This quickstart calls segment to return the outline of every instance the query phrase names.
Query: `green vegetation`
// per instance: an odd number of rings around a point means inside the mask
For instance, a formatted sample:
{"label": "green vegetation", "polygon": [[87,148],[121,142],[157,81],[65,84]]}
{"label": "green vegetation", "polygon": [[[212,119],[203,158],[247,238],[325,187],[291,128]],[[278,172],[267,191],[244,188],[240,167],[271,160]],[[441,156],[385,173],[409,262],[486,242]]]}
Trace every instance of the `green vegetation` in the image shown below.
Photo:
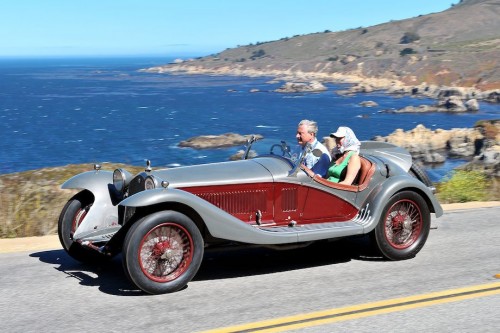
{"label": "green vegetation", "polygon": [[257,50],[259,51],[254,51],[252,52],[252,56],[250,56],[250,59],[255,60],[257,58],[263,57],[265,55],[265,51],[262,49]]}
{"label": "green vegetation", "polygon": [[400,40],[400,44],[408,44],[416,41],[420,39],[420,37],[417,33],[413,32],[405,32],[401,39]]}
{"label": "green vegetation", "polygon": [[441,203],[451,203],[488,200],[490,197],[488,193],[490,182],[488,178],[484,173],[477,171],[472,171],[456,170],[452,172],[450,177],[438,186],[438,192],[437,196]]}
{"label": "green vegetation", "polygon": [[415,54],[418,53],[411,48],[406,48],[400,51],[400,56],[403,56],[411,54]]}

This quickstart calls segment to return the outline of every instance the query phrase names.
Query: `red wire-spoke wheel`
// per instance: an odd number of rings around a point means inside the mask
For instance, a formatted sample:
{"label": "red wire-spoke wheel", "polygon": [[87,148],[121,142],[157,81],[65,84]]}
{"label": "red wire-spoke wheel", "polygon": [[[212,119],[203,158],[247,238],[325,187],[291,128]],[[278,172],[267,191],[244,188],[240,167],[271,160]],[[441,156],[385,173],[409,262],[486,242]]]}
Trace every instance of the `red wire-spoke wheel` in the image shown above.
{"label": "red wire-spoke wheel", "polygon": [[175,211],[161,211],[147,216],[134,223],[128,232],[124,242],[122,258],[126,276],[140,289],[151,294],[160,294],[174,292],[183,288],[194,277],[198,270],[202,260],[204,250],[203,239],[197,226],[188,216]]}
{"label": "red wire-spoke wheel", "polygon": [[193,241],[189,233],[185,228],[176,224],[168,223],[164,223],[151,230],[143,239],[139,248],[139,263],[144,274],[150,279],[157,282],[166,282],[174,280],[184,273],[192,262],[193,254]]}
{"label": "red wire-spoke wheel", "polygon": [[380,251],[384,257],[393,260],[402,260],[412,258],[419,252],[426,242],[430,228],[430,212],[426,202],[419,194],[409,191],[404,191],[392,196],[385,206],[380,220],[374,231],[375,240]]}
{"label": "red wire-spoke wheel", "polygon": [[90,205],[87,206],[82,208],[80,208],[78,209],[74,216],[70,231],[70,238],[73,239],[73,236],[75,232],[80,225],[87,214],[90,208]]}
{"label": "red wire-spoke wheel", "polygon": [[423,223],[420,208],[412,200],[402,200],[395,203],[388,211],[384,222],[385,226],[385,235],[388,242],[396,249],[405,249],[412,245],[418,238],[422,230]]}
{"label": "red wire-spoke wheel", "polygon": [[79,261],[86,262],[94,262],[99,259],[100,256],[96,253],[84,248],[78,243],[74,241],[73,237],[76,231],[83,221],[92,206],[93,201],[93,197],[88,191],[82,191],[69,200],[64,207],[59,217],[58,224],[58,234],[60,242],[65,251],[73,258]]}

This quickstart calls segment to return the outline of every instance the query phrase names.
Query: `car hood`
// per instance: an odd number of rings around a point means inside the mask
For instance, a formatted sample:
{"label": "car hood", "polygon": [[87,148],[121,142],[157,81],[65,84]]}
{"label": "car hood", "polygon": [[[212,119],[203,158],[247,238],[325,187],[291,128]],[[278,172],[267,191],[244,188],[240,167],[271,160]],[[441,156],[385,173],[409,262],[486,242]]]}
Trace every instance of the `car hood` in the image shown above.
{"label": "car hood", "polygon": [[269,157],[263,157],[254,159],[205,164],[153,171],[150,173],[161,181],[164,180],[169,182],[169,187],[179,188],[183,187],[200,186],[208,186],[241,183],[249,183],[272,182],[278,177],[286,177],[291,169],[291,165],[285,161],[280,159]]}

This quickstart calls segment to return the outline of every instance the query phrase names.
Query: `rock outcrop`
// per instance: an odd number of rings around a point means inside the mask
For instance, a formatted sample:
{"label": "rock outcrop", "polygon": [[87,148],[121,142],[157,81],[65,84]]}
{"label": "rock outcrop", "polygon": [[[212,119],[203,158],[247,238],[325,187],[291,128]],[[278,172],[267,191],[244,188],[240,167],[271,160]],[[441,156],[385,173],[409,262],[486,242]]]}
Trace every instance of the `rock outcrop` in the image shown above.
{"label": "rock outcrop", "polygon": [[312,81],[308,83],[296,82],[287,82],[281,87],[275,90],[275,92],[283,93],[287,93],[310,92],[317,92],[326,91],[327,89],[328,88],[318,81]]}
{"label": "rock outcrop", "polygon": [[[232,133],[228,133],[220,135],[204,135],[190,138],[186,140],[179,143],[179,147],[188,147],[196,149],[208,149],[229,147],[241,145],[246,144],[247,140],[251,138],[253,134],[249,135],[243,135]],[[264,137],[261,135],[254,135],[257,139],[261,139]]]}
{"label": "rock outcrop", "polygon": [[396,110],[386,110],[383,112],[392,113],[416,113],[439,112],[459,113],[466,112],[477,112],[479,109],[479,105],[476,99],[472,99],[468,100],[464,103],[461,99],[455,96],[453,96],[440,100],[434,105],[407,106],[403,108]]}
{"label": "rock outcrop", "polygon": [[415,158],[429,163],[436,162],[442,162],[445,160],[438,156],[442,154],[457,157],[470,157],[478,154],[477,148],[484,137],[478,129],[460,128],[462,129],[443,130],[441,129],[431,130],[422,125],[418,125],[413,129],[405,132],[401,129],[398,129],[388,136],[384,137],[377,136],[373,140],[380,141],[391,143],[406,148]]}
{"label": "rock outcrop", "polygon": [[386,137],[377,136],[372,140],[392,143],[405,148],[410,152],[415,159],[427,164],[432,163],[443,163],[448,157],[469,159],[472,160],[463,167],[468,169],[481,170],[491,176],[500,176],[500,121],[485,121],[473,128],[457,128],[449,130],[444,130],[440,129],[432,130],[426,128],[422,125],[418,125],[414,129],[407,131],[398,129]]}
{"label": "rock outcrop", "polygon": [[364,102],[360,102],[359,105],[365,107],[374,107],[378,106],[378,103],[377,103],[373,101],[362,101]]}

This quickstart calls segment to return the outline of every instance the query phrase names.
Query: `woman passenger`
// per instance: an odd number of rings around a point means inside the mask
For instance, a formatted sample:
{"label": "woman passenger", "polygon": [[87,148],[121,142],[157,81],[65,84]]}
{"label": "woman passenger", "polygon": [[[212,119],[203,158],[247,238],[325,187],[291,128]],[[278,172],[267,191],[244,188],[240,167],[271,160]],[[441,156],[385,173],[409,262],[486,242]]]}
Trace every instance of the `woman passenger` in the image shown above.
{"label": "woman passenger", "polygon": [[334,138],[336,142],[336,146],[333,150],[333,156],[336,158],[329,168],[327,174],[327,180],[340,184],[351,185],[355,179],[361,166],[359,152],[361,143],[356,137],[353,131],[348,127],[342,126],[337,129],[337,131],[330,134],[330,137]]}

